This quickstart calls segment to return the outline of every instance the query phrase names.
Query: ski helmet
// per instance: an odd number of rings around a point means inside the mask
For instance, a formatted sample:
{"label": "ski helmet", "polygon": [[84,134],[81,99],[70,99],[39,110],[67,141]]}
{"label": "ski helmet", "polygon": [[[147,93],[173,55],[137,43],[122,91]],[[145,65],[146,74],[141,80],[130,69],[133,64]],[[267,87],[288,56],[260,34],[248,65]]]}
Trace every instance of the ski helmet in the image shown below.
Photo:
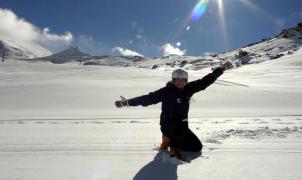
{"label": "ski helmet", "polygon": [[177,69],[173,71],[172,74],[172,78],[173,82],[176,78],[182,78],[188,80],[188,74],[185,70],[181,69]]}

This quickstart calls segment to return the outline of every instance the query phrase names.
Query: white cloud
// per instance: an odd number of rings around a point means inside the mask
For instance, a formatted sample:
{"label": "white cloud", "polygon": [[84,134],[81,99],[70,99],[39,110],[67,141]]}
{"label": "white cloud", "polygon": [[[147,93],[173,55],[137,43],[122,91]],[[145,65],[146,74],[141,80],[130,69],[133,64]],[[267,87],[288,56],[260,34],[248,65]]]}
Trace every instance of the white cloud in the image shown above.
{"label": "white cloud", "polygon": [[209,51],[210,52],[206,52],[202,53],[206,56],[209,56],[217,54],[215,52]]}
{"label": "white cloud", "polygon": [[20,18],[12,11],[8,9],[4,9],[0,8],[0,38],[6,40],[16,41],[17,42],[26,44],[27,43],[36,43],[52,50],[61,46],[66,46],[70,44],[73,39],[73,35],[69,32],[64,33],[66,34],[61,35],[50,33],[50,29],[47,27],[42,30],[24,19]]}
{"label": "white cloud", "polygon": [[48,32],[50,31],[49,28],[44,28],[43,30],[42,37],[40,38],[44,38],[48,41],[61,41],[69,43],[70,42],[73,40],[73,35],[69,32],[67,32],[63,35],[52,34]]}
{"label": "white cloud", "polygon": [[116,47],[112,49],[112,54],[116,55],[129,56],[139,56],[144,57],[143,55],[137,52],[127,49],[125,49],[120,47]]}
{"label": "white cloud", "polygon": [[180,48],[175,47],[172,45],[168,43],[162,46],[163,53],[163,56],[174,55],[184,55],[186,54],[186,50],[184,49],[185,50],[178,49]]}
{"label": "white cloud", "polygon": [[95,55],[102,55],[107,54],[111,52],[112,48],[109,43],[105,43],[100,41],[96,41],[92,36],[86,35],[80,35],[74,39],[74,44],[77,44],[80,48],[82,50],[85,52]]}

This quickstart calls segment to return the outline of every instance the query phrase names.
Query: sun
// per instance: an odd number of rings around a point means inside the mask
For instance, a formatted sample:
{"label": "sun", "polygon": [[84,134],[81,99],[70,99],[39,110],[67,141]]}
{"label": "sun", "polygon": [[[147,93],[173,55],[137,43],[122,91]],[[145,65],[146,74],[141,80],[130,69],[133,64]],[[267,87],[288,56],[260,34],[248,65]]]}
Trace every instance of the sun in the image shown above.
{"label": "sun", "polygon": [[[228,25],[225,12],[225,4],[235,2],[231,0],[198,0],[197,2],[190,13],[185,17],[180,25],[176,30],[172,32],[171,36],[170,36],[172,41],[179,42],[177,39],[183,32],[188,33],[189,33],[190,29],[192,29],[192,24],[197,23],[203,19],[203,18],[207,13],[209,8],[209,6],[215,7],[216,6],[217,11],[213,14],[207,14],[209,15],[216,15],[218,19],[218,26],[221,30],[221,32],[223,39],[223,43],[226,50],[228,50],[230,46],[229,44],[228,29]],[[277,25],[278,24],[278,20],[277,20],[271,16],[265,11],[258,6],[250,0],[238,0],[241,4],[247,7],[250,11],[265,18],[273,23]]]}
{"label": "sun", "polygon": [[[198,21],[206,14],[209,4],[210,0],[199,0],[195,6],[194,7],[191,13],[190,20],[186,22],[188,23],[193,22],[193,23]],[[225,19],[224,8],[224,4],[223,0],[213,0],[211,1],[216,1],[212,3],[214,4],[215,2],[217,5],[219,21],[222,31],[224,44],[227,50],[229,45],[228,45],[227,28]]]}
{"label": "sun", "polygon": [[198,1],[190,13],[184,20],[179,27],[174,31],[171,39],[173,39],[173,41],[178,38],[180,34],[184,31],[188,32],[191,28],[190,24],[199,22],[205,15],[208,10],[209,5],[217,5],[218,12],[217,12],[219,19],[220,22],[219,23],[221,28],[223,32],[222,31],[224,42],[226,49],[228,48],[228,44],[226,28],[226,24],[224,12],[224,4],[223,0],[198,0]]}
{"label": "sun", "polygon": [[223,0],[217,0],[218,5],[221,6],[223,5]]}

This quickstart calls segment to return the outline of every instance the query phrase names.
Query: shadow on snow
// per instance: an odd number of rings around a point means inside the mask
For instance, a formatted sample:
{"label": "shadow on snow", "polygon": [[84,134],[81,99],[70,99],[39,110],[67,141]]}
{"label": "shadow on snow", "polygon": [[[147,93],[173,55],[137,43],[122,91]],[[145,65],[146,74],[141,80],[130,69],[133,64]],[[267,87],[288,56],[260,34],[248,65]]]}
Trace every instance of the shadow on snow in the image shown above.
{"label": "shadow on snow", "polygon": [[[133,180],[176,180],[178,179],[177,172],[177,166],[183,164],[178,162],[177,161],[177,160],[173,158],[173,159],[168,156],[165,152],[159,151],[156,155],[153,160],[140,169],[134,177]],[[201,152],[196,153],[190,152],[185,152],[185,156],[188,161],[190,162],[195,159],[201,156]]]}

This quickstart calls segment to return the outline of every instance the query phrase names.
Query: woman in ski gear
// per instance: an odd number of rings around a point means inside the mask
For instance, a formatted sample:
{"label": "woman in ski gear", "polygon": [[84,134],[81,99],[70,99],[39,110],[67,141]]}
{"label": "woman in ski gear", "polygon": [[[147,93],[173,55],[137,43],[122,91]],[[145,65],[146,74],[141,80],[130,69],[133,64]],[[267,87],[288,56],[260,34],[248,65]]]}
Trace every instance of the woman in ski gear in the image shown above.
{"label": "woman in ski gear", "polygon": [[130,106],[147,106],[159,103],[160,101],[162,104],[161,108],[162,110],[160,117],[160,121],[161,131],[163,135],[162,140],[161,149],[167,150],[169,146],[171,154],[179,158],[181,157],[179,151],[184,151],[199,152],[202,148],[202,144],[196,135],[189,129],[188,122],[188,117],[190,98],[196,93],[205,89],[215,81],[226,70],[232,65],[229,61],[223,64],[222,64],[212,72],[200,79],[188,83],[188,73],[181,69],[177,69],[173,71],[172,76],[172,81],[167,82],[166,86],[158,90],[145,95],[133,98],[128,100],[121,96],[122,100],[116,101],[115,104],[117,107]]}

